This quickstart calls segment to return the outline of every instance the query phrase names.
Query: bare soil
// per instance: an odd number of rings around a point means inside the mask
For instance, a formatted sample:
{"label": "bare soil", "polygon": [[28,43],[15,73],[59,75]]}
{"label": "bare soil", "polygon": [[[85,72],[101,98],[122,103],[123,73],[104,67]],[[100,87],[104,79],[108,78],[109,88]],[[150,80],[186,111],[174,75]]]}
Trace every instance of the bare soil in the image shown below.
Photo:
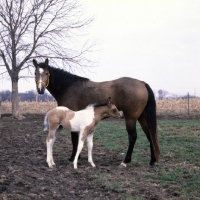
{"label": "bare soil", "polygon": [[[87,150],[84,146],[78,165],[78,169],[74,170],[68,159],[70,157],[72,148],[70,134],[60,134],[56,142],[54,150],[54,159],[57,166],[53,169],[49,169],[46,162],[46,141],[47,133],[42,132],[43,115],[26,115],[26,118],[20,121],[4,115],[0,122],[0,200],[41,199],[59,199],[74,200],[85,199],[89,200],[110,199],[114,200],[123,199],[136,199],[130,197],[141,197],[137,199],[182,199],[176,188],[164,187],[160,185],[153,184],[145,181],[140,174],[147,173],[151,174],[158,170],[156,167],[152,168],[148,166],[139,166],[131,164],[126,168],[122,169],[118,167],[122,160],[122,156],[118,153],[108,151],[98,144],[94,144],[93,158],[97,168],[92,168],[87,161]],[[106,187],[106,183],[101,184],[105,176],[112,182],[116,182],[116,187]],[[117,182],[124,182],[123,188],[118,188]],[[104,176],[102,179],[100,173]]]}

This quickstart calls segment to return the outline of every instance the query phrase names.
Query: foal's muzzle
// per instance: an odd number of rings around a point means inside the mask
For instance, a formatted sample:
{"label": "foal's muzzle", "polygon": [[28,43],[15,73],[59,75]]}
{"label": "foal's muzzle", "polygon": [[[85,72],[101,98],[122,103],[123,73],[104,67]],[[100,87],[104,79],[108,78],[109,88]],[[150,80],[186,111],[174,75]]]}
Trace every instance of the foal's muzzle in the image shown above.
{"label": "foal's muzzle", "polygon": [[121,119],[125,118],[124,117],[123,111],[119,111],[120,115],[119,118]]}

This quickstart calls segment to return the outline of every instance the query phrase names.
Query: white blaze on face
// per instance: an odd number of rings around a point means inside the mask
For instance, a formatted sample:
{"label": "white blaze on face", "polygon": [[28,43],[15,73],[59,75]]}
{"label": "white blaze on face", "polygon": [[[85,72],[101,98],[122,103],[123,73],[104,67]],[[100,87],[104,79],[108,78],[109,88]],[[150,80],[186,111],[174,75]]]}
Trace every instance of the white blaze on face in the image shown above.
{"label": "white blaze on face", "polygon": [[44,69],[40,68],[39,69],[39,77],[40,77],[38,82],[39,84],[38,83],[38,87],[41,91],[42,87],[42,76],[41,76],[44,71]]}
{"label": "white blaze on face", "polygon": [[90,125],[93,121],[94,117],[94,107],[89,107],[91,108],[87,108],[87,109],[75,112],[75,116],[70,120],[69,119],[71,126],[71,131],[80,131],[81,128],[85,128],[85,127]]}

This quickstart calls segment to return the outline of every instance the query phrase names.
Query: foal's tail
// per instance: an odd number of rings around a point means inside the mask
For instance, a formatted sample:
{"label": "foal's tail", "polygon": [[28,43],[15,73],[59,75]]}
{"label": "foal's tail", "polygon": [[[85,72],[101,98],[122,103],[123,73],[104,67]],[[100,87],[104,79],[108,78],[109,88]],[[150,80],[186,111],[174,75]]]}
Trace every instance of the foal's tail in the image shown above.
{"label": "foal's tail", "polygon": [[147,104],[145,110],[146,108],[146,116],[148,128],[149,129],[150,139],[152,143],[153,148],[156,161],[158,161],[160,155],[160,151],[158,143],[157,126],[156,108],[156,103],[154,94],[152,90],[149,85],[145,83],[145,85],[149,95]]}
{"label": "foal's tail", "polygon": [[48,129],[48,125],[49,127],[48,122],[48,112],[47,112],[44,118],[43,129],[44,127],[43,131],[47,131]]}

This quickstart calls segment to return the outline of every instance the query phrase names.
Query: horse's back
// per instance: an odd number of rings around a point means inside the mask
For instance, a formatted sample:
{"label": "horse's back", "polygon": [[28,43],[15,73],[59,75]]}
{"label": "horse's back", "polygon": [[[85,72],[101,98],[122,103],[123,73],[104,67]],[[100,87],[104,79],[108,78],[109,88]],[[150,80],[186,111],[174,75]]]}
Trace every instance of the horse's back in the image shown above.
{"label": "horse's back", "polygon": [[113,81],[111,88],[113,92],[113,98],[112,96],[114,102],[121,111],[122,109],[126,117],[128,115],[133,115],[137,118],[141,114],[145,107],[147,103],[148,99],[148,92],[145,85],[145,82],[135,79],[126,77],[122,77]]}
{"label": "horse's back", "polygon": [[66,92],[63,96],[62,101],[61,99],[60,105],[64,105],[75,111],[85,108],[88,104],[95,103],[105,103],[109,96],[112,98],[113,102],[118,108],[118,109],[123,110],[126,114],[126,112],[130,113],[129,111],[137,113],[141,112],[144,108],[147,102],[148,98],[148,92],[145,86],[145,82],[135,79],[127,77],[123,77],[121,78],[109,81],[99,82],[88,81],[84,83],[79,83],[75,84],[70,88]]}

